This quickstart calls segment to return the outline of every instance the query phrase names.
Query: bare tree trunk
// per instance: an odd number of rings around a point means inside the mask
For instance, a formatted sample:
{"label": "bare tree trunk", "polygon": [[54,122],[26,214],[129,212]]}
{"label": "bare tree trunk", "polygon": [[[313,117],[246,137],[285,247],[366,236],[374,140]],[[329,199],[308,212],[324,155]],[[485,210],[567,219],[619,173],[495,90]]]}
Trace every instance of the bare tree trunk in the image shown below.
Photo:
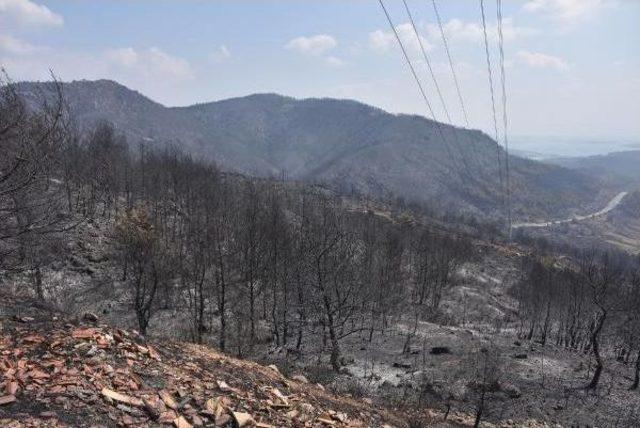
{"label": "bare tree trunk", "polygon": [[272,298],[271,315],[273,327],[273,334],[276,342],[276,346],[280,346],[281,341],[280,339],[279,322],[279,318],[277,312],[277,287],[275,279],[272,283]]}
{"label": "bare tree trunk", "polygon": [[329,299],[325,296],[323,297],[325,309],[327,313],[327,320],[331,345],[331,350],[330,361],[333,368],[337,373],[340,369],[340,351],[338,339],[336,334],[333,316],[331,309],[331,305]]}
{"label": "bare tree trunk", "polygon": [[226,285],[223,266],[221,265],[220,269],[219,282],[218,313],[219,311],[220,324],[219,343],[219,347],[222,352],[224,352],[226,348],[226,329],[227,325],[226,308]]}
{"label": "bare tree trunk", "polygon": [[605,320],[607,316],[607,312],[602,310],[600,315],[599,315],[595,326],[591,335],[591,345],[593,354],[596,361],[596,365],[595,369],[594,374],[591,381],[587,387],[587,389],[595,389],[599,382],[602,373],[603,367],[603,361],[600,352],[599,339],[599,335],[604,325]]}
{"label": "bare tree trunk", "polygon": [[204,323],[204,311],[205,307],[204,286],[204,279],[205,275],[203,270],[202,276],[197,286],[197,297],[196,302],[197,306],[196,311],[196,335],[197,343],[201,344],[203,339],[202,335],[205,330]]}
{"label": "bare tree trunk", "polygon": [[635,365],[635,371],[634,380],[632,385],[630,389],[633,390],[637,390],[639,386],[640,382],[640,351],[639,349]]}
{"label": "bare tree trunk", "polygon": [[289,333],[288,328],[287,311],[288,303],[287,277],[285,276],[283,283],[283,303],[282,322],[283,326],[282,337],[283,343],[286,347],[287,343],[287,337]]}
{"label": "bare tree trunk", "polygon": [[35,285],[37,298],[41,300],[44,300],[44,295],[42,278],[42,274],[40,266],[38,265],[35,269]]}
{"label": "bare tree trunk", "polygon": [[371,314],[371,320],[369,332],[369,336],[368,340],[370,344],[372,342],[375,326],[376,316],[374,307],[372,307]]}
{"label": "bare tree trunk", "polygon": [[253,279],[251,279],[249,285],[249,299],[250,309],[249,307],[250,313],[250,349],[253,350],[255,342],[255,290],[254,286]]}
{"label": "bare tree trunk", "polygon": [[485,387],[483,384],[483,388],[478,406],[473,427],[478,428],[480,424],[481,421],[484,408],[485,391]]}
{"label": "bare tree trunk", "polygon": [[220,324],[219,341],[219,345],[220,351],[224,352],[226,349],[227,317],[226,312],[226,294],[227,288],[225,270],[225,261],[223,255],[221,240],[221,234],[218,234],[217,239],[216,248],[215,248],[218,264],[218,271],[216,275],[217,287],[217,307]]}
{"label": "bare tree trunk", "polygon": [[541,344],[544,345],[546,344],[548,332],[550,321],[550,311],[551,301],[549,298],[547,301],[545,318],[541,335]]}
{"label": "bare tree trunk", "polygon": [[298,318],[298,327],[296,343],[296,350],[300,351],[302,343],[303,335],[303,331],[306,325],[306,317],[304,293],[301,278],[298,276],[296,283],[297,290],[298,310],[297,308]]}
{"label": "bare tree trunk", "polygon": [[417,329],[419,317],[419,313],[417,309],[416,310],[414,316],[414,324],[412,330],[413,331],[407,332],[407,336],[403,347],[403,354],[409,354],[410,352],[411,341],[414,336],[415,336]]}

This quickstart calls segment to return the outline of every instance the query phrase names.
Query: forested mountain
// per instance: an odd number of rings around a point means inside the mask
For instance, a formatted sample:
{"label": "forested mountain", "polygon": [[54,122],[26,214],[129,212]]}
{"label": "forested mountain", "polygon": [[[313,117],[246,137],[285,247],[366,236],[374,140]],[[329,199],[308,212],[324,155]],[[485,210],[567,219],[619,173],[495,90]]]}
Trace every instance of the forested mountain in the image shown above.
{"label": "forested mountain", "polygon": [[[419,116],[396,115],[353,101],[330,99],[296,99],[273,94],[262,94],[184,107],[165,107],[113,81],[72,81],[63,85],[64,94],[79,128],[90,129],[100,120],[110,121],[136,147],[141,141],[153,146],[173,142],[196,156],[215,160],[221,168],[264,177],[285,175],[289,178],[330,184],[343,191],[355,191],[380,197],[402,197],[407,200],[431,203],[443,211],[454,211],[489,216],[502,213],[503,196],[497,158],[504,160],[504,153],[491,138],[479,131],[456,128],[434,122]],[[514,212],[519,219],[546,218],[569,214],[601,203],[601,185],[597,179],[562,168],[512,156],[511,163]],[[19,83],[20,92],[35,106],[42,97],[51,96],[53,87],[50,83]]]}

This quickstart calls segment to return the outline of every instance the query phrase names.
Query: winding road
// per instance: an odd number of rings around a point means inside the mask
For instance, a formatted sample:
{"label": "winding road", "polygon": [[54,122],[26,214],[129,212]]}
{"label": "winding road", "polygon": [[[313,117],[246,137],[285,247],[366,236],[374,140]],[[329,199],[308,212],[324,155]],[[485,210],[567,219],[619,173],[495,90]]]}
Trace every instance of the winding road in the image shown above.
{"label": "winding road", "polygon": [[538,223],[516,223],[511,227],[516,228],[536,228],[545,227],[578,221],[594,218],[605,214],[609,212],[619,205],[620,203],[629,192],[619,192],[614,198],[610,200],[608,204],[601,210],[591,214],[582,216],[577,216],[568,219],[560,220]]}

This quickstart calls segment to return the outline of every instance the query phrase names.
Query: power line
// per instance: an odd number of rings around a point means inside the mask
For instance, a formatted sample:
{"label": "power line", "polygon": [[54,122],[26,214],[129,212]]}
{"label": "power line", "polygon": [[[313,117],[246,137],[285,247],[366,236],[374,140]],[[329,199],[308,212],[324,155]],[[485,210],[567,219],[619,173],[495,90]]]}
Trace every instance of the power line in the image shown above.
{"label": "power line", "polygon": [[458,97],[461,107],[465,121],[466,126],[469,127],[469,122],[467,113],[462,95],[461,89],[458,80],[452,58],[439,13],[435,0],[432,0],[432,4],[439,27],[445,49],[448,59],[453,78],[455,85]]}
{"label": "power line", "polygon": [[487,33],[485,12],[484,5],[484,0],[480,0],[480,6],[482,18],[483,33],[488,75],[490,91],[491,95],[492,113],[495,137],[498,168],[501,189],[504,185],[503,182],[501,161],[498,130],[494,90],[493,77],[490,57],[488,37]]}
{"label": "power line", "polygon": [[432,79],[440,101],[442,105],[445,115],[447,119],[450,124],[452,123],[445,101],[434,73],[432,66],[425,49],[421,38],[416,26],[411,12],[406,1],[407,0],[402,0],[406,11],[413,29],[416,35],[417,40],[424,59],[427,66]]}
{"label": "power line", "polygon": [[[454,66],[451,53],[442,23],[436,2],[432,0],[432,4],[434,11],[436,17],[447,56],[451,72],[464,119],[466,127],[470,127],[466,108],[464,102],[461,89]],[[479,166],[478,170],[481,175],[485,175],[481,164],[478,159],[478,153],[475,145],[468,134],[464,133],[466,141],[471,148],[472,152],[472,157],[477,165]],[[463,160],[466,166],[466,160],[463,154]]]}
{"label": "power line", "polygon": [[379,0],[379,4],[380,4],[384,12],[390,26],[402,51],[405,60],[411,71],[416,82],[420,92],[424,100],[433,119],[435,120],[435,115],[433,109],[420,80],[410,60],[402,42],[390,16],[382,0]]}
{"label": "power line", "polygon": [[[453,127],[454,126],[445,101],[430,61],[421,38],[409,7],[406,0],[402,0],[412,27],[415,34],[422,54],[433,82],[448,123]],[[453,132],[457,148],[461,158],[467,177],[472,178],[470,173],[468,164],[459,140],[457,129],[453,128]]]}
{"label": "power line", "polygon": [[410,59],[399,35],[387,10],[382,0],[378,0],[381,7],[400,47],[404,57],[405,61],[410,69],[426,105],[440,135],[444,145],[452,162],[451,164],[455,169],[455,159],[452,154],[446,139],[434,112],[431,104],[427,96],[423,86]]}
{"label": "power line", "polygon": [[499,44],[502,97],[503,121],[503,134],[505,150],[506,187],[507,199],[508,225],[509,239],[512,237],[512,221],[511,200],[510,177],[509,145],[508,140],[508,134],[507,130],[508,126],[507,105],[506,80],[504,62],[504,43],[502,27],[502,0],[496,0],[497,6],[497,24]]}

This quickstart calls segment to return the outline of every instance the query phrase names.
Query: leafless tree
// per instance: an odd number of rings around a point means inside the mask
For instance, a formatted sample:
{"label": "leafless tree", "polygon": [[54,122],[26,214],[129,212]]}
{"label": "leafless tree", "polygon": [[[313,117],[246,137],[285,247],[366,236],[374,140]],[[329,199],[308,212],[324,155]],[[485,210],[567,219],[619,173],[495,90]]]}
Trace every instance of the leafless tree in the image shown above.
{"label": "leafless tree", "polygon": [[54,80],[51,84],[54,90],[54,97],[37,105],[28,107],[24,102],[16,86],[2,69],[0,73],[0,268],[31,271],[33,275],[35,292],[39,297],[43,297],[41,266],[55,247],[56,235],[68,228],[66,212],[63,206],[63,189],[60,162],[60,155],[68,141],[70,135],[61,84]]}
{"label": "leafless tree", "polygon": [[619,290],[613,287],[621,287],[624,271],[609,254],[599,255],[594,251],[584,253],[580,261],[580,276],[590,291],[589,296],[593,309],[593,317],[590,327],[590,334],[589,339],[592,353],[596,362],[596,366],[591,380],[587,386],[588,389],[595,389],[598,385],[604,366],[604,362],[601,347],[601,335],[608,319],[617,308],[620,302],[616,298]]}
{"label": "leafless tree", "polygon": [[116,224],[116,237],[118,248],[130,262],[131,268],[131,273],[129,277],[133,304],[141,334],[145,335],[151,317],[153,313],[155,297],[163,282],[167,280],[166,275],[168,260],[157,233],[146,212],[143,208],[128,211]]}

